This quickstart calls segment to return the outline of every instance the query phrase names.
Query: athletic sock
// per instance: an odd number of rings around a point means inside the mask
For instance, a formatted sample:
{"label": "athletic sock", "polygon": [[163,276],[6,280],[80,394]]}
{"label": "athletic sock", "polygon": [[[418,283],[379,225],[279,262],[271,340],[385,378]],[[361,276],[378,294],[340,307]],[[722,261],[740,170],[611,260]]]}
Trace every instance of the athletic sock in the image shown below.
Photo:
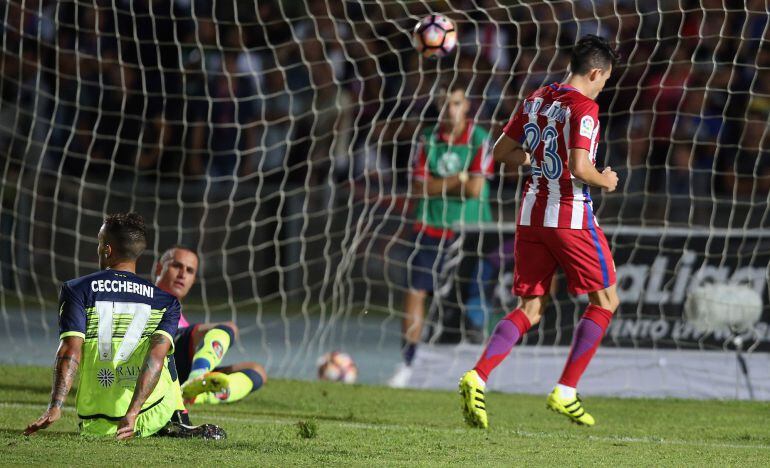
{"label": "athletic sock", "polygon": [[402,347],[402,353],[404,362],[407,366],[411,366],[415,356],[416,352],[417,344],[415,343],[405,343]]}
{"label": "athletic sock", "polygon": [[560,391],[560,393],[563,397],[571,400],[576,398],[576,388],[568,386],[561,384],[557,384],[556,386]]}
{"label": "athletic sock", "polygon": [[170,421],[175,423],[182,424],[189,426],[192,426],[189,416],[189,412],[187,411],[175,410],[172,414]]}
{"label": "athletic sock", "polygon": [[514,346],[528,330],[531,326],[530,321],[521,309],[516,309],[503,318],[496,326],[480,358],[474,368],[485,383],[491,371],[504,360]]}
{"label": "athletic sock", "polygon": [[612,318],[612,312],[596,305],[590,304],[575,329],[572,345],[562,374],[558,383],[569,387],[576,388],[579,380],[590,362],[601,342],[605,332]]}
{"label": "athletic sock", "polygon": [[245,370],[235,372],[228,374],[229,388],[227,391],[218,393],[207,392],[199,395],[194,399],[194,404],[217,404],[234,402],[242,399],[250,393],[259,389],[263,384],[263,380],[260,374],[252,369],[243,369]]}
{"label": "athletic sock", "polygon": [[234,331],[231,327],[224,325],[219,325],[206,332],[192,360],[191,370],[188,381],[193,379],[218,366],[222,360],[230,345],[234,340]]}

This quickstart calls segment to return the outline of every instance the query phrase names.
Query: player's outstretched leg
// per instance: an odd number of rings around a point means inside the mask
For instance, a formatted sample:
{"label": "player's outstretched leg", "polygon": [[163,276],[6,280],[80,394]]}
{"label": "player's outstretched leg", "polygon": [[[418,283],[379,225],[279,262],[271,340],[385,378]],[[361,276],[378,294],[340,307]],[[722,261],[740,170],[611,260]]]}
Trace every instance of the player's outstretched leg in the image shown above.
{"label": "player's outstretched leg", "polygon": [[474,367],[481,379],[486,382],[493,369],[497,367],[508,355],[513,347],[530,328],[532,324],[526,313],[520,308],[510,313],[497,324],[481,356]]}
{"label": "player's outstretched leg", "polygon": [[189,400],[203,392],[225,392],[229,385],[229,380],[226,374],[212,371],[219,365],[231,344],[235,342],[237,327],[232,321],[216,324],[210,328],[200,327],[201,336],[193,336],[193,343],[197,343],[197,349],[192,358],[191,370],[187,379],[181,386],[182,393],[185,400]]}
{"label": "player's outstretched leg", "polygon": [[211,404],[232,403],[240,400],[249,394],[261,388],[267,380],[266,372],[262,366],[253,362],[236,363],[231,366],[220,368],[210,374],[218,373],[225,375],[228,381],[228,385],[221,390],[200,392],[194,397],[187,400],[188,404]]}
{"label": "player's outstretched leg", "polygon": [[546,404],[547,408],[566,416],[575,423],[592,427],[595,423],[594,418],[586,412],[578,395],[576,389],[578,382],[597,350],[608,327],[618,303],[615,286],[589,295],[590,304],[581,318],[574,332],[572,345],[559,382],[548,396]]}
{"label": "player's outstretched leg", "polygon": [[510,352],[513,347],[529,329],[534,324],[538,323],[545,305],[545,299],[539,295],[534,297],[523,298],[519,308],[510,313],[497,324],[481,356],[473,369],[464,374],[459,384],[463,411],[466,423],[473,427],[487,428],[488,424],[484,394],[487,379],[494,368],[502,362]]}

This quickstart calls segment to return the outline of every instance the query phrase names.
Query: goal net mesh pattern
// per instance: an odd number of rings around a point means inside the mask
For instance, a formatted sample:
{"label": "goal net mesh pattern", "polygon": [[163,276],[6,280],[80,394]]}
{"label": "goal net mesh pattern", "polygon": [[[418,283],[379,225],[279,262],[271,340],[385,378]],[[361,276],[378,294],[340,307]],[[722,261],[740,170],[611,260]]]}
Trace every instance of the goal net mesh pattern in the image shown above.
{"label": "goal net mesh pattern", "polygon": [[[412,166],[419,130],[436,122],[439,82],[463,84],[472,103],[471,118],[496,138],[521,99],[538,87],[566,78],[571,43],[584,34],[599,34],[613,41],[623,57],[599,100],[602,132],[597,165],[614,167],[620,177],[616,193],[594,193],[597,216],[614,248],[622,303],[604,347],[705,350],[729,349],[732,330],[701,334],[685,322],[681,311],[689,290],[708,282],[748,284],[762,294],[765,307],[760,323],[746,335],[749,350],[767,348],[768,191],[770,187],[768,14],[763,2],[676,1],[648,2],[510,2],[497,0],[248,2],[108,0],[80,1],[14,0],[0,4],[2,51],[0,58],[0,309],[8,347],[56,342],[57,291],[62,282],[96,270],[96,234],[105,213],[133,210],[144,215],[151,233],[150,249],[139,263],[139,273],[151,279],[160,252],[172,244],[186,244],[200,255],[199,279],[183,307],[196,320],[235,320],[242,329],[241,352],[265,363],[272,375],[312,377],[316,357],[334,348],[351,351],[365,381],[381,382],[399,358],[402,303],[413,224]],[[459,226],[460,237],[445,247],[454,260],[442,274],[447,283],[431,299],[425,340],[435,343],[476,342],[516,303],[510,292],[512,237],[521,179],[498,168],[490,183],[494,222],[483,226]],[[528,347],[567,346],[586,301],[566,296],[564,279],[558,276],[547,318],[524,339]],[[418,57],[410,35],[417,20],[430,13],[443,13],[457,24],[460,46],[449,56],[435,62]]]}

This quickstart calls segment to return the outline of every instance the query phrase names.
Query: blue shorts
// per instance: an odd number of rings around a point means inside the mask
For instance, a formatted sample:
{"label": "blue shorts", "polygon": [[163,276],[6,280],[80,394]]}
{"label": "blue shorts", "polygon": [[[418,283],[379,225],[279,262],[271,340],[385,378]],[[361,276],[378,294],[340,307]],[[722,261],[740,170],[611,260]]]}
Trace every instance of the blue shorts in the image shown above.
{"label": "blue shorts", "polygon": [[407,260],[406,285],[407,289],[432,292],[439,286],[439,276],[443,269],[446,256],[446,252],[452,242],[452,238],[446,237],[442,238],[430,236],[424,233],[417,232],[413,236],[414,247]]}

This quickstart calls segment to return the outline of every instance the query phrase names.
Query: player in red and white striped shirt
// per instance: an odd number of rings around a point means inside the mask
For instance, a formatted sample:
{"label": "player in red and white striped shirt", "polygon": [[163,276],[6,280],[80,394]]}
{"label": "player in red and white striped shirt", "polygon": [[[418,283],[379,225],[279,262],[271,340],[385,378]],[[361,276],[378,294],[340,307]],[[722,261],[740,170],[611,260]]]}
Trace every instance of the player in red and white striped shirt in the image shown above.
{"label": "player in red and white striped shirt", "polygon": [[460,382],[466,420],[471,426],[488,427],[483,391],[489,374],[507,355],[528,329],[539,322],[545,309],[551,280],[558,266],[564,270],[571,294],[588,294],[590,303],[574,331],[572,346],[562,375],[547,400],[547,406],[580,424],[594,425],[594,418],[585,411],[576,393],[577,383],[597,349],[619,303],[615,286],[615,269],[608,243],[594,216],[589,187],[599,187],[611,192],[615,190],[618,181],[617,174],[608,167],[600,172],[594,166],[599,137],[598,106],[594,100],[604,87],[619,57],[605,39],[591,34],[580,39],[572,51],[569,76],[564,84],[555,83],[536,90],[521,103],[495,145],[494,157],[513,169],[521,165],[531,165],[531,173],[526,179],[516,231],[515,248],[514,294],[520,297],[519,307],[499,322],[474,369],[466,373]]}
{"label": "player in red and white striped shirt", "polygon": [[555,83],[539,89],[528,97],[504,129],[504,134],[516,142],[522,142],[527,148],[531,148],[531,174],[525,183],[518,226],[580,229],[589,229],[590,223],[594,221],[591,212],[591,202],[587,184],[580,179],[574,177],[569,168],[569,152],[578,148],[587,151],[588,160],[594,165],[599,133],[598,106],[595,101],[581,93],[573,86]]}

